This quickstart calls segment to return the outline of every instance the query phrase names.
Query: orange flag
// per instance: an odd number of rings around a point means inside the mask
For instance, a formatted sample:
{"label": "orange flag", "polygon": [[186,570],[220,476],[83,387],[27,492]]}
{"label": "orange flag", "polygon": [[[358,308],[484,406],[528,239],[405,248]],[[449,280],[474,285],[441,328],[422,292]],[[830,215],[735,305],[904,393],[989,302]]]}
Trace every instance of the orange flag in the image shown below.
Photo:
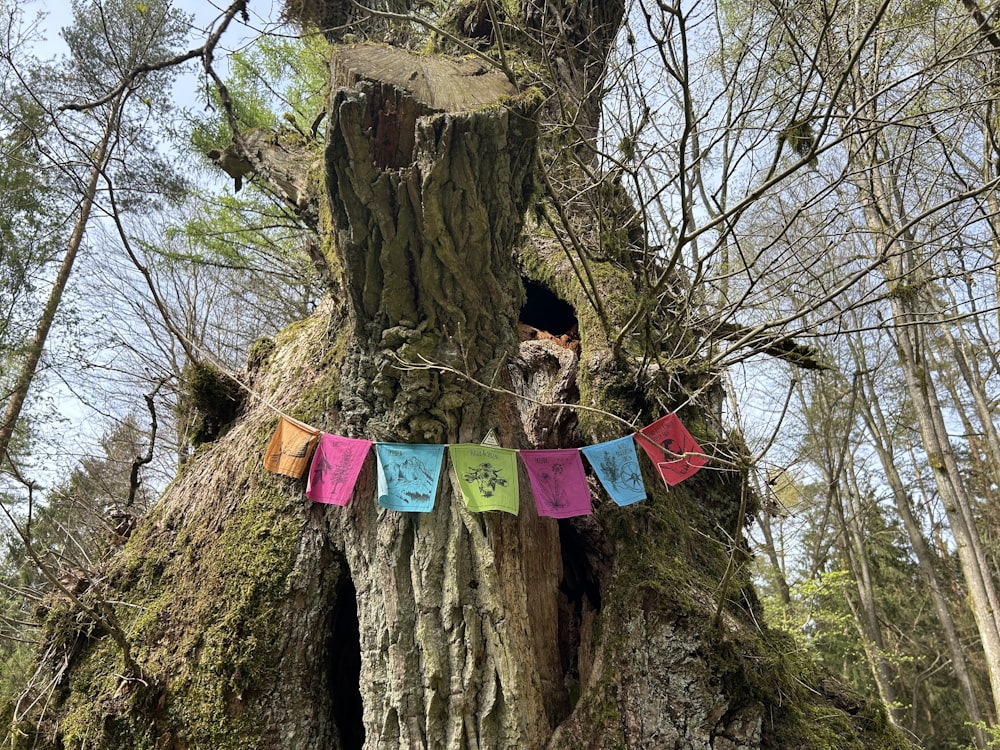
{"label": "orange flag", "polygon": [[288,417],[282,416],[265,453],[264,460],[264,467],[273,472],[300,479],[308,466],[309,458],[319,439],[320,431]]}

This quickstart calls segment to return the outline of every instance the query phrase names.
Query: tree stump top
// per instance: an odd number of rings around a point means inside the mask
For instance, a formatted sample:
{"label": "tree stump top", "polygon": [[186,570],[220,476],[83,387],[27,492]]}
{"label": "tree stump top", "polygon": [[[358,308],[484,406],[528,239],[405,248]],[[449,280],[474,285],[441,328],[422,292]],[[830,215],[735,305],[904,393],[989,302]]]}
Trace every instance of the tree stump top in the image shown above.
{"label": "tree stump top", "polygon": [[437,55],[421,55],[388,46],[366,45],[352,45],[339,48],[333,53],[332,66],[334,84],[347,88],[354,88],[363,81],[392,85],[431,111],[442,112],[454,112],[475,109],[496,104],[502,97],[515,96],[518,92],[505,76],[482,60],[463,58],[450,58]]}

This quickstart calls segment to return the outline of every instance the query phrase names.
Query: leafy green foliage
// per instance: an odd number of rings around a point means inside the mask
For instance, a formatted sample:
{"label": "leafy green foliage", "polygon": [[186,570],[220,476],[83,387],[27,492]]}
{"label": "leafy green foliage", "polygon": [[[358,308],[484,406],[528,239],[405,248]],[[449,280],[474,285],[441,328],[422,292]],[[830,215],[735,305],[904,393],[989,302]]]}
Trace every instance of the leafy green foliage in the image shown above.
{"label": "leafy green foliage", "polygon": [[41,129],[37,112],[28,100],[5,87],[0,94],[8,103],[0,111],[0,233],[0,393],[6,395],[14,363],[23,350],[29,336],[32,322],[30,312],[37,301],[35,295],[38,280],[54,257],[59,235],[52,229],[52,203],[55,193],[40,162],[40,155],[35,144],[35,133]]}
{"label": "leafy green foliage", "polygon": [[73,24],[61,30],[71,55],[50,71],[40,66],[34,76],[57,82],[47,88],[48,107],[52,110],[68,101],[90,105],[120,90],[121,96],[112,96],[104,105],[88,107],[75,115],[75,127],[86,132],[105,127],[108,117],[115,116],[115,147],[105,169],[115,185],[118,210],[149,210],[165,201],[176,202],[187,188],[187,182],[170,159],[163,155],[153,120],[166,115],[174,106],[170,84],[177,75],[177,68],[165,64],[177,51],[187,34],[191,21],[168,2],[135,3],[130,0],[73,0]]}
{"label": "leafy green foliage", "polygon": [[[3,546],[0,563],[0,714],[13,711],[21,695],[26,696],[18,713],[22,713],[35,697],[43,696],[48,667],[58,667],[60,659],[71,654],[94,627],[65,597],[55,592],[50,577],[54,577],[73,592],[82,594],[90,588],[90,579],[112,551],[121,545],[139,516],[152,503],[153,491],[140,483],[129,504],[132,462],[146,450],[147,435],[130,417],[101,439],[100,454],[87,457],[33,507],[22,507],[0,531]],[[42,660],[41,680],[36,679],[41,655],[37,647],[44,637],[50,648],[57,647],[58,657],[51,651]],[[15,507],[14,497],[1,498],[8,510]],[[28,535],[32,552],[21,535]]]}
{"label": "leafy green foliage", "polygon": [[[275,130],[283,122],[289,122],[301,133],[309,132],[324,108],[324,94],[327,76],[325,48],[319,40],[312,38],[302,40],[272,37],[263,37],[245,51],[235,53],[229,58],[230,73],[226,82],[237,124],[241,130]],[[189,112],[192,145],[203,154],[214,148],[223,148],[231,142],[233,135],[223,110],[223,103],[217,90],[210,88],[204,92],[212,108],[208,116],[193,117]]]}
{"label": "leafy green foliage", "polygon": [[[907,545],[904,531],[886,509],[872,500],[864,505],[864,526],[869,569],[874,586],[885,647],[882,653],[892,668],[907,727],[929,747],[958,748],[970,735],[958,690],[947,667],[948,657],[942,645],[931,601]],[[786,631],[830,673],[836,675],[858,693],[874,701],[880,700],[865,651],[876,647],[866,643],[858,620],[860,606],[857,587],[842,551],[834,550],[812,577],[808,577],[809,563],[802,566],[800,579],[790,585],[791,603],[783,605],[771,585],[760,585],[767,621],[771,626]],[[800,488],[800,497],[795,511],[812,524],[822,524],[822,495],[809,485]],[[955,612],[964,619],[964,632],[973,639],[970,614]],[[957,570],[950,571],[957,585]]]}
{"label": "leafy green foliage", "polygon": [[[69,567],[79,570],[88,570],[103,558],[110,546],[121,542],[121,522],[127,514],[140,514],[152,503],[153,489],[140,484],[130,506],[128,499],[131,486],[130,477],[133,461],[146,452],[148,436],[131,415],[101,439],[98,455],[84,457],[76,468],[44,495],[44,501],[31,509],[30,523],[25,511],[20,517],[20,527],[30,534],[32,545],[41,555],[41,562],[58,571]],[[40,592],[46,585],[46,581],[27,554],[24,544],[15,537],[6,557],[9,564],[19,570],[20,583]]]}
{"label": "leafy green foliage", "polygon": [[[70,51],[73,67],[71,83],[73,92],[79,97],[101,97],[118,86],[140,67],[158,65],[173,56],[175,46],[186,35],[189,20],[168,2],[137,3],[132,0],[72,0],[73,24],[61,30]],[[145,107],[162,109],[169,106],[167,83],[176,74],[172,69],[143,73],[136,81],[142,85],[142,102]]]}
{"label": "leafy green foliage", "polygon": [[[1000,724],[994,725],[990,725],[985,722],[979,722],[978,727],[986,733],[988,745],[986,746],[991,749],[1000,748]],[[976,750],[974,745],[970,744],[961,746],[961,750]]]}

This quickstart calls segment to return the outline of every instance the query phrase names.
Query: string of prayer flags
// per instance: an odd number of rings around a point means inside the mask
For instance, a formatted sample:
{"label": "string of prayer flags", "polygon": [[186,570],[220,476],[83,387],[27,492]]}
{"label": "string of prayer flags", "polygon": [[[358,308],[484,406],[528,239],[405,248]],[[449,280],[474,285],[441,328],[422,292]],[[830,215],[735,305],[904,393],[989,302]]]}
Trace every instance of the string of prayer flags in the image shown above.
{"label": "string of prayer flags", "polygon": [[[645,451],[667,486],[673,486],[695,474],[709,459],[675,414],[670,413],[630,436],[576,449],[513,450],[500,447],[493,429],[482,444],[459,445],[375,443],[378,505],[403,512],[431,512],[436,499],[447,446],[463,500],[471,512],[502,511],[515,515],[519,513],[518,454],[524,463],[539,517],[566,518],[591,514],[591,498],[582,459],[585,455],[611,499],[619,506],[626,506],[647,498],[637,455],[636,442]],[[306,497],[315,502],[341,506],[349,505],[373,442],[327,434],[282,414],[264,455],[264,466],[270,471],[299,479],[308,470]]]}
{"label": "string of prayer flags", "polygon": [[668,486],[673,486],[693,475],[708,461],[701,448],[680,421],[675,414],[671,413],[657,420],[635,434],[635,438],[657,468],[658,472]]}
{"label": "string of prayer flags", "polygon": [[523,450],[519,453],[528,473],[539,517],[566,518],[591,514],[590,494],[580,453],[578,449],[549,449],[545,450]]}
{"label": "string of prayer flags", "polygon": [[371,448],[372,442],[368,440],[343,437],[322,432],[310,467],[305,494],[311,501],[342,506],[347,506],[351,499],[359,475]]}
{"label": "string of prayer flags", "polygon": [[631,435],[580,449],[593,468],[601,484],[615,503],[621,507],[643,500],[647,497],[635,448],[635,442]]}
{"label": "string of prayer flags", "polygon": [[406,512],[430,512],[433,508],[439,482],[445,445],[436,444],[412,444],[376,443],[377,469],[377,491],[379,505],[388,509]]}
{"label": "string of prayer flags", "polygon": [[319,439],[320,431],[289,417],[281,416],[271,440],[265,452],[264,465],[270,471],[295,478],[301,478],[307,467],[309,458]]}
{"label": "string of prayer flags", "polygon": [[475,512],[498,510],[517,515],[519,510],[517,461],[517,450],[471,444],[449,445],[449,453],[463,497],[469,510]]}

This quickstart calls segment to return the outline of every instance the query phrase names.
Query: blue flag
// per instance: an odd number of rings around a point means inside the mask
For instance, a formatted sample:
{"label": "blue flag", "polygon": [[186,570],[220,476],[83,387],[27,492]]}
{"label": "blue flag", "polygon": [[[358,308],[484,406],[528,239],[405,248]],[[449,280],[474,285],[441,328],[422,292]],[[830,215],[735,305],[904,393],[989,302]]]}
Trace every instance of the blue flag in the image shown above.
{"label": "blue flag", "polygon": [[377,491],[379,504],[386,509],[408,512],[430,512],[433,508],[439,482],[445,446],[436,444],[410,444],[376,443],[377,463]]}
{"label": "blue flag", "polygon": [[624,506],[645,499],[646,495],[635,447],[633,436],[627,436],[622,438],[586,447],[580,449],[593,467],[602,485],[617,505]]}

